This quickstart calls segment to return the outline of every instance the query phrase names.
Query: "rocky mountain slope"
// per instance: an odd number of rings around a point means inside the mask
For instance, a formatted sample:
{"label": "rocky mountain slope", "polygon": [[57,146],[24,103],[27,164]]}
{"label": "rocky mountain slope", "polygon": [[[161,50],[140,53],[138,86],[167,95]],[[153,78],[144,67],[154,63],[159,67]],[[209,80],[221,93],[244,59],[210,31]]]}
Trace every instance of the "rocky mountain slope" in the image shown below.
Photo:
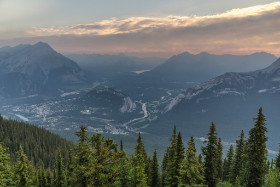
{"label": "rocky mountain slope", "polygon": [[207,133],[207,128],[212,121],[216,123],[218,131],[222,134],[226,134],[229,141],[235,137],[237,137],[241,129],[248,130],[253,126],[253,119],[256,115],[258,108],[262,106],[266,116],[267,114],[268,127],[270,135],[270,141],[279,141],[279,137],[278,133],[280,129],[279,125],[280,117],[279,113],[280,109],[280,58],[271,65],[266,68],[255,71],[240,73],[226,73],[199,85],[193,87],[183,92],[169,102],[165,107],[159,119],[153,122],[149,130],[156,133],[158,128],[162,129],[161,133],[164,134],[164,129],[176,124],[181,131],[188,134],[192,134],[196,136],[200,136]]}
{"label": "rocky mountain slope", "polygon": [[0,53],[0,70],[1,78],[0,91],[4,97],[11,96],[27,96],[31,94],[36,94],[40,92],[55,92],[58,88],[62,88],[70,85],[85,84],[87,80],[84,73],[81,69],[75,62],[56,52],[48,44],[41,42],[34,45],[21,45],[14,47],[9,47],[1,48]]}

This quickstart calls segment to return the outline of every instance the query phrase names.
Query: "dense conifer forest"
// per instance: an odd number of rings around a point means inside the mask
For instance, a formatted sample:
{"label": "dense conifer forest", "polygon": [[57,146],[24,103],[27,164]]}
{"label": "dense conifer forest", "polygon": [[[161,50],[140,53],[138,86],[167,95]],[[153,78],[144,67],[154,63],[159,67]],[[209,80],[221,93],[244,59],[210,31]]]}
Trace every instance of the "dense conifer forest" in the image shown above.
{"label": "dense conifer forest", "polygon": [[56,153],[59,147],[62,152],[63,158],[66,158],[66,153],[67,147],[72,147],[73,143],[61,137],[42,128],[37,127],[26,123],[13,120],[9,120],[5,119],[0,115],[0,142],[2,143],[3,147],[7,148],[9,154],[12,161],[16,161],[17,153],[21,145],[24,152],[27,156],[30,161],[36,165],[37,165],[42,161],[46,167],[54,166],[55,162]]}
{"label": "dense conifer forest", "polygon": [[[160,165],[157,156],[157,150],[150,158],[147,154],[140,133],[139,133],[134,155],[128,156],[123,148],[123,142],[121,141],[119,146],[111,139],[106,139],[100,134],[94,134],[90,137],[87,133],[87,128],[82,126],[76,134],[79,140],[73,145],[67,141],[47,131],[27,124],[1,118],[0,125],[1,131],[0,158],[0,180],[1,186],[55,186],[59,187],[70,186],[79,186],[83,187],[92,186],[111,186],[128,187],[132,186],[143,187],[149,186],[154,187],[166,186],[171,187],[183,186],[210,187],[220,186],[249,187],[264,187],[280,186],[280,154],[273,160],[268,161],[267,156],[266,142],[267,140],[266,134],[267,130],[264,116],[261,108],[260,108],[253,127],[249,132],[247,140],[242,130],[235,146],[231,145],[224,156],[222,141],[219,137],[214,123],[211,123],[207,137],[207,140],[202,148],[201,154],[197,155],[197,150],[192,136],[185,147],[183,143],[181,133],[176,131],[176,125],[170,138],[170,144],[166,149],[162,163]],[[55,158],[51,156],[55,150],[56,153]],[[66,151],[67,153],[66,159],[62,154]]]}

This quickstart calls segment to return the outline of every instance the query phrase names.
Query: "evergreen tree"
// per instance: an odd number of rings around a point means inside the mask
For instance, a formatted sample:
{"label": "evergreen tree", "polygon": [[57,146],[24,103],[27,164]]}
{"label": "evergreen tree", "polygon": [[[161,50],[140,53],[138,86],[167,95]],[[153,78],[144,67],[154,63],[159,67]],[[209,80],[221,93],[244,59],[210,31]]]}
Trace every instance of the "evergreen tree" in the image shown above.
{"label": "evergreen tree", "polygon": [[38,173],[39,177],[38,175],[39,182],[38,180],[39,184],[39,187],[47,187],[47,178],[43,163],[42,162]]}
{"label": "evergreen tree", "polygon": [[204,181],[204,177],[203,175],[204,173],[202,163],[199,163],[198,159],[197,161],[195,145],[193,137],[192,136],[190,140],[188,143],[188,147],[186,155],[186,159],[184,159],[180,166],[180,175],[179,186],[191,186],[202,185]]}
{"label": "evergreen tree", "polygon": [[161,170],[162,168],[162,173],[161,182],[162,186],[166,186],[166,183],[167,179],[166,181],[167,171],[167,164],[169,159],[170,147],[167,147],[162,161],[162,166]]}
{"label": "evergreen tree", "polygon": [[237,176],[236,181],[240,181],[240,184],[243,186],[248,186],[248,180],[249,182],[248,178],[249,174],[248,176],[249,170],[249,156],[247,146],[248,148],[248,142],[246,141],[244,141],[244,154],[242,156],[241,161],[242,159],[242,164],[243,164],[240,169],[240,176]]}
{"label": "evergreen tree", "polygon": [[120,160],[118,168],[119,174],[117,177],[115,182],[114,185],[118,187],[129,187],[133,185],[132,176],[132,165],[125,155],[124,153],[124,155]]}
{"label": "evergreen tree", "polygon": [[180,174],[180,168],[181,164],[184,159],[185,156],[183,155],[185,154],[184,151],[184,147],[181,134],[180,131],[177,136],[176,145],[176,151],[174,167],[175,171],[175,175],[176,181],[174,179],[174,185],[178,186],[179,182]]}
{"label": "evergreen tree", "polygon": [[230,182],[233,184],[235,184],[236,178],[239,177],[240,177],[240,172],[242,167],[243,168],[245,163],[244,163],[245,161],[243,160],[245,152],[244,148],[245,144],[244,135],[244,131],[242,130],[241,132],[240,139],[236,141],[236,148],[233,161],[232,166],[230,173]]}
{"label": "evergreen tree", "polygon": [[198,159],[199,163],[203,164],[202,157],[201,153],[200,155],[199,153]]}
{"label": "evergreen tree", "polygon": [[152,181],[151,186],[154,187],[159,187],[160,185],[160,175],[159,177],[160,173],[159,175],[158,165],[157,152],[158,151],[154,150],[153,158],[152,167]]}
{"label": "evergreen tree", "polygon": [[72,152],[72,149],[71,148],[67,148],[70,150],[68,150],[67,165],[66,175],[67,181],[67,185],[70,186],[75,186],[75,181],[76,179],[74,171],[75,166],[74,164],[74,160]]}
{"label": "evergreen tree", "polygon": [[274,164],[274,159],[272,159],[271,162],[270,169],[274,169],[275,167],[274,166],[275,162]]}
{"label": "evergreen tree", "polygon": [[258,117],[256,118],[255,119],[255,126],[249,131],[248,146],[248,178],[248,187],[261,187],[264,183],[265,176],[266,172],[266,164],[267,156],[266,143],[267,139],[266,134],[267,130],[265,122],[266,120],[264,114],[263,116],[262,108],[260,108],[258,113]]}
{"label": "evergreen tree", "polygon": [[203,147],[202,150],[204,157],[205,178],[206,185],[207,185],[210,187],[215,187],[217,183],[217,141],[217,136],[215,124],[212,121],[208,135],[208,139],[206,147]]}
{"label": "evergreen tree", "polygon": [[55,186],[58,187],[63,187],[67,186],[67,183],[65,174],[64,167],[61,154],[60,149],[58,149],[57,153],[56,164],[56,168],[55,166],[56,171],[55,180]]}
{"label": "evergreen tree", "polygon": [[80,185],[82,187],[87,187],[90,182],[91,173],[90,169],[91,163],[91,157],[90,150],[88,144],[89,139],[86,133],[87,129],[86,127],[82,126],[81,125],[79,133],[78,131],[76,134],[79,138],[79,140],[75,150],[76,154],[76,166],[75,171],[77,179],[76,183]]}
{"label": "evergreen tree", "polygon": [[275,168],[279,170],[280,170],[280,145],[279,147],[279,151],[277,156],[275,160]]}
{"label": "evergreen tree", "polygon": [[216,156],[217,160],[217,176],[219,180],[222,180],[223,174],[223,148],[221,138],[218,139],[217,150],[217,158]]}
{"label": "evergreen tree", "polygon": [[[0,186],[12,186],[13,184],[12,173],[11,168],[9,164],[10,158],[8,154],[7,153],[7,149],[3,147],[1,143],[0,144]],[[0,121],[2,117],[3,116],[0,116]]]}
{"label": "evergreen tree", "polygon": [[176,126],[174,126],[173,133],[172,137],[170,138],[171,144],[171,145],[168,150],[168,158],[166,168],[166,172],[164,178],[165,179],[164,184],[165,186],[169,186],[174,187],[178,186],[178,170],[179,168],[177,167],[179,162],[179,158],[177,154],[178,147],[177,140],[178,138],[176,132]]}
{"label": "evergreen tree", "polygon": [[46,175],[46,185],[47,187],[51,187],[53,182],[52,178],[53,179],[52,173],[49,168],[48,170],[47,168]]}
{"label": "evergreen tree", "polygon": [[280,186],[280,174],[278,169],[271,169],[268,174],[266,178],[265,183],[263,186],[266,187],[276,187]]}
{"label": "evergreen tree", "polygon": [[29,183],[28,178],[28,161],[27,157],[24,153],[22,147],[20,146],[18,153],[16,166],[15,167],[15,172],[17,180],[17,185],[20,186],[25,187],[23,186],[28,186]]}
{"label": "evergreen tree", "polygon": [[144,144],[142,141],[141,135],[140,132],[137,141],[136,152],[135,150],[136,155],[134,159],[134,185],[137,187],[145,187],[149,185],[147,183],[148,181],[147,171],[145,171],[147,162],[147,158],[145,161],[145,157],[148,157],[144,148]]}
{"label": "evergreen tree", "polygon": [[121,138],[120,145],[120,151],[123,151],[123,142]]}
{"label": "evergreen tree", "polygon": [[145,169],[145,174],[148,178],[147,179],[147,184],[150,184],[151,183],[151,179],[147,176],[150,176],[151,172],[151,163],[149,159],[148,158],[145,148],[144,144],[142,140],[141,133],[139,133],[138,136],[136,150],[136,156],[139,153],[141,153],[144,159],[144,162],[142,164],[144,165]]}
{"label": "evergreen tree", "polygon": [[113,141],[112,139],[106,139],[100,134],[95,134],[97,135],[92,135],[91,142],[93,164],[91,168],[92,172],[91,174],[93,178],[93,185],[96,186],[108,186],[112,185],[115,181],[115,179],[118,174],[117,170],[118,166],[119,160],[122,156],[121,152],[116,152],[115,149],[117,146]]}
{"label": "evergreen tree", "polygon": [[226,161],[224,165],[223,179],[224,181],[228,181],[230,177],[230,173],[233,159],[234,153],[233,145],[231,145],[227,153],[226,157]]}

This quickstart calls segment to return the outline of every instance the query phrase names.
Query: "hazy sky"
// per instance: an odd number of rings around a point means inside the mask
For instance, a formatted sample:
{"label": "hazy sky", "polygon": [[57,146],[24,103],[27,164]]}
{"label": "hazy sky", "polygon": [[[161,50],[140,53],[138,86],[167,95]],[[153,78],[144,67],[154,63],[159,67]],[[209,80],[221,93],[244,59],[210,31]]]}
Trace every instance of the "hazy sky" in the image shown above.
{"label": "hazy sky", "polygon": [[141,56],[167,56],[186,51],[197,53],[203,51],[218,54],[226,53],[239,54],[248,54],[253,52],[264,51],[280,55],[280,1],[267,0],[144,0],[30,0],[0,0],[0,46],[9,45],[13,46],[22,43],[35,43],[39,41],[46,41],[55,49],[63,53],[123,53]]}

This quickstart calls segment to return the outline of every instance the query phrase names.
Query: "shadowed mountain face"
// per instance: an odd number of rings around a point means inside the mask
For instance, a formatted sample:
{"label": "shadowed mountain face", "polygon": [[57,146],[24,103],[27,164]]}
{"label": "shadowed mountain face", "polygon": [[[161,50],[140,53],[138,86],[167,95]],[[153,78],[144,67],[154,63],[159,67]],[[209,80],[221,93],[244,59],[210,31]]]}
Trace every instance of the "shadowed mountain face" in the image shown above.
{"label": "shadowed mountain face", "polygon": [[188,134],[201,135],[201,133],[206,134],[208,129],[209,124],[213,121],[216,123],[218,132],[227,139],[233,139],[237,137],[241,129],[248,130],[254,125],[252,119],[256,116],[258,108],[262,106],[267,117],[270,136],[270,140],[278,141],[280,128],[279,124],[280,118],[280,59],[279,59],[268,67],[261,70],[241,73],[227,73],[191,88],[180,94],[171,101],[166,106],[162,116],[153,126],[153,130],[156,132],[155,128],[159,128],[158,125],[163,124],[161,128],[163,128],[175,124],[183,131]]}
{"label": "shadowed mountain face", "polygon": [[260,53],[255,53],[251,55],[243,55],[239,56],[235,55],[215,55],[209,54],[205,52],[195,55],[186,52],[181,54],[173,56],[164,63],[155,68],[151,71],[146,73],[145,72],[146,76],[155,76],[159,77],[163,80],[171,82],[173,81],[184,82],[198,82],[205,81],[209,79],[222,74],[226,72],[242,72],[251,71],[259,69],[266,67],[276,60],[277,58],[273,55],[264,52]]}
{"label": "shadowed mountain face", "polygon": [[0,83],[0,92],[5,93],[5,96],[25,96],[29,94],[35,94],[39,92],[55,92],[58,88],[62,88],[66,86],[86,83],[86,79],[84,73],[76,63],[53,50],[48,44],[40,42],[34,45],[21,45],[14,47],[9,47],[1,48],[0,53],[0,71],[2,79]]}
{"label": "shadowed mountain face", "polygon": [[131,56],[127,56],[123,54],[116,55],[100,54],[69,54],[67,56],[77,62],[82,69],[88,73],[90,77],[94,80],[101,80],[113,78],[113,79],[117,76],[127,73],[132,72],[136,72],[136,73],[152,69],[167,60],[163,58],[140,58]]}

